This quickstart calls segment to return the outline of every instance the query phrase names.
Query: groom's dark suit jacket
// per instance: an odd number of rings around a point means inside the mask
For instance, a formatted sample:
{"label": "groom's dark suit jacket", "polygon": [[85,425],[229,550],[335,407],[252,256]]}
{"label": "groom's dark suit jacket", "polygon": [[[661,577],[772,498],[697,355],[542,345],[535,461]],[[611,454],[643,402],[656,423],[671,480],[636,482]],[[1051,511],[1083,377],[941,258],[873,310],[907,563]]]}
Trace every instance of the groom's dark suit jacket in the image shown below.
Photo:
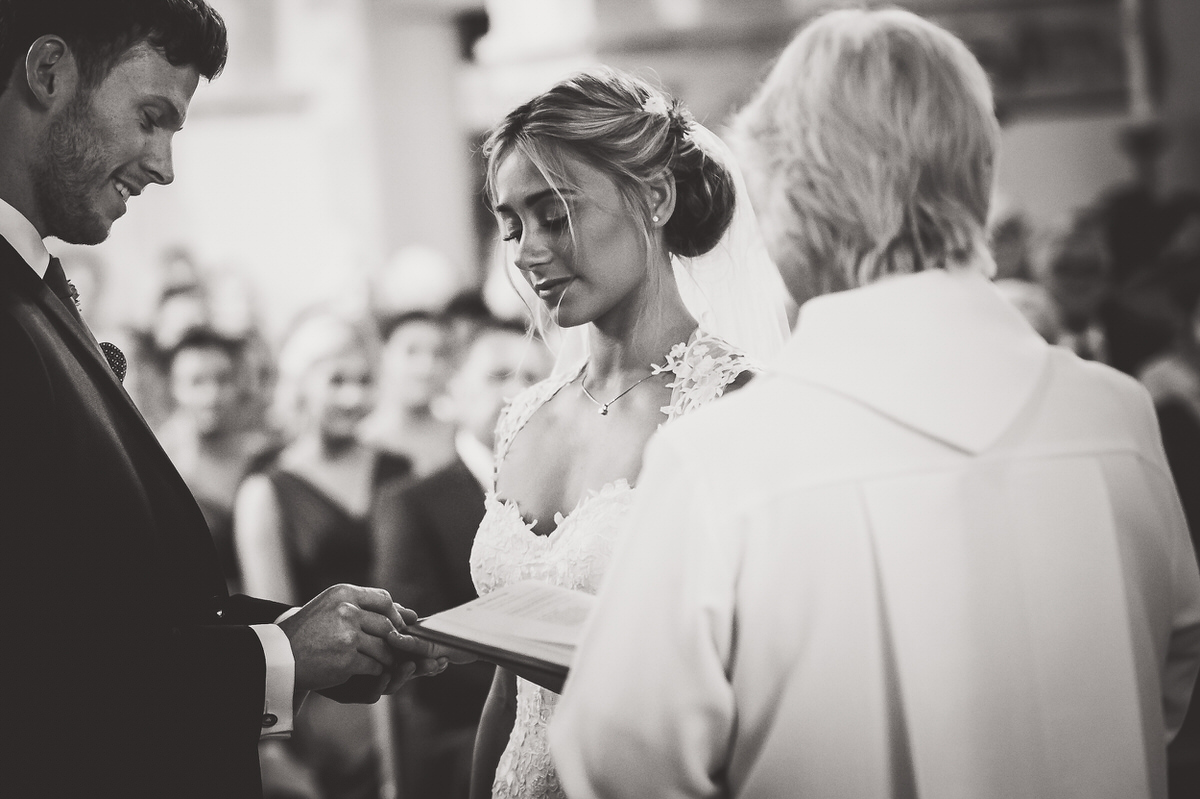
{"label": "groom's dark suit jacket", "polygon": [[259,639],[247,624],[269,622],[285,609],[278,604],[228,595],[209,533],[197,504],[85,329],[4,239],[0,238],[0,597],[0,639],[4,644],[0,713],[0,795],[16,797],[245,797],[261,795],[256,746],[263,725],[264,659]]}

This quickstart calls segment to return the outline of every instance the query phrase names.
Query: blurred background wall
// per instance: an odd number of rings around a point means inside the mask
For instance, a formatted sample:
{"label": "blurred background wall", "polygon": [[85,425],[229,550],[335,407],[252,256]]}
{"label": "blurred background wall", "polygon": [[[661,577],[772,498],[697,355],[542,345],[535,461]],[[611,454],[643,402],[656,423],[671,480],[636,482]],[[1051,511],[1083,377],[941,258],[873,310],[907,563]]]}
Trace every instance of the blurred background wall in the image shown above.
{"label": "blurred background wall", "polygon": [[[135,200],[108,242],[74,257],[87,260],[97,280],[88,314],[98,326],[146,324],[163,285],[179,280],[179,256],[214,288],[229,327],[257,323],[275,339],[298,310],[323,301],[354,308],[407,301],[395,293],[446,290],[385,278],[396,263],[439,263],[463,286],[480,282],[491,257],[492,225],[480,198],[478,143],[483,132],[511,107],[574,69],[602,61],[654,78],[690,105],[698,119],[716,129],[749,94],[798,25],[826,4],[809,0],[212,0],[229,24],[232,51],[225,74],[197,92],[185,129],[176,139],[176,183]],[[999,184],[1006,202],[1025,209],[1034,220],[1060,216],[1133,176],[1118,140],[1128,126],[1157,120],[1170,140],[1157,172],[1164,189],[1200,186],[1200,2],[1193,0],[916,0],[898,3],[935,18],[963,36],[991,71],[1005,128]]]}

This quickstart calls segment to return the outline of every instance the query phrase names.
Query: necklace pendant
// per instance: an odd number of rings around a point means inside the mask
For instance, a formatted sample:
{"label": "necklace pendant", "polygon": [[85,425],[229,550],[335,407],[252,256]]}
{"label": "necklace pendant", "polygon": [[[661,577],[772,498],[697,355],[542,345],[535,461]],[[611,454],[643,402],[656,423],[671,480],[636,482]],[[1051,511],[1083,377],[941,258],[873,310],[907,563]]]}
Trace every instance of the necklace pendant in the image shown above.
{"label": "necklace pendant", "polygon": [[598,413],[603,416],[606,416],[608,413],[608,404],[602,404],[598,410]]}

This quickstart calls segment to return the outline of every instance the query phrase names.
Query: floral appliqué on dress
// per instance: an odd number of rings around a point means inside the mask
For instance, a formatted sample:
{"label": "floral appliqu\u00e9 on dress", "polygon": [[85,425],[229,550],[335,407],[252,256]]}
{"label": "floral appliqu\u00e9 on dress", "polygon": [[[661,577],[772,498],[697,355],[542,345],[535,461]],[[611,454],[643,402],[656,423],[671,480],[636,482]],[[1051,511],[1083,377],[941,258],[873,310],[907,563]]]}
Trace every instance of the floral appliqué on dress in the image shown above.
{"label": "floral appliqu\u00e9 on dress", "polygon": [[[514,502],[497,499],[494,482],[485,499],[485,514],[476,536],[470,560],[472,579],[480,596],[512,582],[535,579],[564,587],[596,594],[635,496],[631,483],[621,478],[585,495],[568,515],[556,514],[554,530],[548,535],[537,535]],[[493,799],[561,799],[564,795],[552,765],[546,731],[559,695],[518,678],[516,719],[508,744],[500,759],[493,788]],[[662,408],[665,424],[718,398],[745,371],[757,371],[746,356],[720,339],[698,330],[689,340],[672,347],[663,365],[654,365],[654,374],[673,372],[671,404]],[[536,410],[582,374],[584,365],[541,382],[518,395],[506,408],[497,425],[495,459],[498,469],[516,436]]]}

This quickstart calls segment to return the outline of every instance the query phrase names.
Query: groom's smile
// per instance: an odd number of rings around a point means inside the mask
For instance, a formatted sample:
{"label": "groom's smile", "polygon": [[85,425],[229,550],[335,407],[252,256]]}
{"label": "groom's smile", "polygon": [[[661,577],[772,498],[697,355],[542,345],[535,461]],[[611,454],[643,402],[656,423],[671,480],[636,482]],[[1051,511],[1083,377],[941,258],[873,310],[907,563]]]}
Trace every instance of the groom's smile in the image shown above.
{"label": "groom's smile", "polygon": [[168,184],[173,181],[172,137],[180,129],[200,77],[192,66],[174,66],[152,45],[144,42],[134,45],[99,84],[90,88],[81,84],[50,123],[41,152],[38,187],[39,231],[74,243],[93,244],[105,240],[113,222],[125,213],[129,199],[140,194],[148,183]]}

